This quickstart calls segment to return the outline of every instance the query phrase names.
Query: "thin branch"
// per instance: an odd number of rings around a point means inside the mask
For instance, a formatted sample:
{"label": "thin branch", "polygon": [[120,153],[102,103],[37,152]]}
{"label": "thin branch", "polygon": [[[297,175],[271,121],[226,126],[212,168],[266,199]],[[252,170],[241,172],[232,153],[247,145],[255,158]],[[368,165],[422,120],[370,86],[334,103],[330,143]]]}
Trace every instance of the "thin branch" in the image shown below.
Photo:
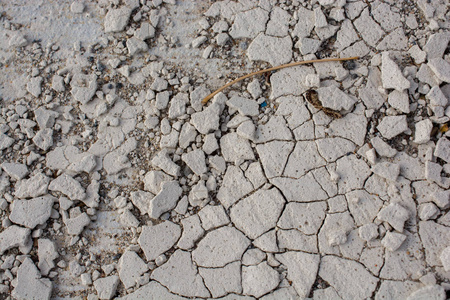
{"label": "thin branch", "polygon": [[331,58],[319,59],[304,61],[296,62],[282,65],[266,69],[254,72],[251,73],[238,78],[226,84],[212,93],[210,94],[202,100],[202,104],[205,104],[212,98],[217,94],[225,89],[238,82],[244,79],[257,75],[285,68],[290,67],[306,64],[321,62],[340,61],[355,60],[359,58],[358,56],[354,56],[356,57],[342,58]]}

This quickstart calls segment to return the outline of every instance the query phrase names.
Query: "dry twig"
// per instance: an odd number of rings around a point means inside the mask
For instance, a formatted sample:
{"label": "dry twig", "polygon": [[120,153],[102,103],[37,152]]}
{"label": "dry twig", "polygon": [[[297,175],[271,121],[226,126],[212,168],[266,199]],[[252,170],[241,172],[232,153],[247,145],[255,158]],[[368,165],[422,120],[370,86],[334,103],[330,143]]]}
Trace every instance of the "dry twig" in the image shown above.
{"label": "dry twig", "polygon": [[202,100],[202,104],[205,104],[212,98],[217,94],[228,87],[242,80],[253,76],[285,68],[290,67],[306,64],[321,62],[339,61],[343,61],[354,60],[358,59],[360,57],[350,57],[348,58],[329,58],[312,60],[296,62],[282,65],[262,70],[254,72],[251,73],[238,78],[226,84],[212,93],[210,94]]}

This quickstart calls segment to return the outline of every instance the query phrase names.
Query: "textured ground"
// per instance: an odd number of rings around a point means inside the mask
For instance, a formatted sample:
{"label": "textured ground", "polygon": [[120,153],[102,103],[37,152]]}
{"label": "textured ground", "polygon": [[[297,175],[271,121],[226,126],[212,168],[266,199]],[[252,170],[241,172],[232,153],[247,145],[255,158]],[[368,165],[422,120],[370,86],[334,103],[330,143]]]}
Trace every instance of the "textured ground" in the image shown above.
{"label": "textured ground", "polygon": [[[450,115],[450,7],[445,0],[396,1],[392,0],[234,1],[116,0],[78,1],[14,0],[1,2],[0,31],[0,299],[182,299],[193,298],[250,299],[445,299],[450,289],[450,135],[448,130]],[[356,56],[360,59],[343,62],[323,62],[289,68],[244,80],[216,95],[206,106],[200,102],[208,94],[228,82],[250,72],[295,61]]]}

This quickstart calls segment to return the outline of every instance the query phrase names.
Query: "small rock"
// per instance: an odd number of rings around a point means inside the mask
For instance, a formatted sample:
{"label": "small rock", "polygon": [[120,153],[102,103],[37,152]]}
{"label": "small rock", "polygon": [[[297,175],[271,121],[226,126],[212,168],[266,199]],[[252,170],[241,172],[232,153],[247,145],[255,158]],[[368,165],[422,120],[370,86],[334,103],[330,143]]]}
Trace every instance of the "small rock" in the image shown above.
{"label": "small rock", "polygon": [[442,159],[448,163],[450,163],[450,141],[445,137],[441,137],[438,141],[434,152],[434,156],[438,157]]}
{"label": "small rock", "polygon": [[399,177],[400,171],[400,166],[397,164],[395,164],[387,162],[381,162],[372,167],[372,172],[392,182],[396,182],[398,175]]}
{"label": "small rock", "polygon": [[381,242],[383,246],[392,252],[396,251],[403,243],[406,239],[406,235],[400,233],[392,232],[387,232],[385,236]]}
{"label": "small rock", "polygon": [[202,200],[209,198],[208,197],[208,190],[203,180],[200,180],[197,184],[193,186],[189,194],[189,201],[192,206],[199,206],[202,204]]}
{"label": "small rock", "polygon": [[205,134],[215,131],[219,128],[220,113],[222,112],[222,108],[219,104],[213,103],[205,109],[203,111],[194,113],[191,117],[191,122],[200,133]]}
{"label": "small rock", "polygon": [[442,58],[447,46],[450,41],[450,36],[449,32],[444,31],[442,32],[436,33],[431,35],[423,48],[427,55],[428,60],[434,59],[437,58]]}
{"label": "small rock", "polygon": [[84,12],[85,7],[84,3],[79,1],[73,1],[70,8],[72,12],[76,14],[80,14]]}
{"label": "small rock", "polygon": [[436,58],[429,60],[428,65],[437,77],[441,80],[445,82],[450,83],[450,63],[445,60],[441,58]]}
{"label": "small rock", "polygon": [[[201,85],[195,89],[190,94],[190,100],[192,108],[197,112],[199,112],[203,110],[202,100],[212,92],[204,85]],[[225,95],[221,93],[218,93],[214,98],[215,100],[217,96],[221,98],[226,96]],[[213,101],[214,105],[215,101]]]}
{"label": "small rock", "polygon": [[399,204],[397,203],[392,203],[382,209],[381,209],[377,215],[378,219],[388,222],[393,228],[400,232],[403,232],[404,224],[406,220],[408,220],[409,216],[409,212]]}
{"label": "small rock", "polygon": [[364,225],[359,228],[359,232],[358,232],[361,239],[368,242],[377,238],[379,234],[377,225],[373,223],[369,223],[369,224]]}
{"label": "small rock", "polygon": [[119,32],[125,29],[132,11],[130,8],[126,7],[120,7],[122,8],[114,9],[110,9],[106,15],[105,17],[104,24],[105,31],[106,33],[113,32]]}
{"label": "small rock", "polygon": [[128,39],[126,43],[127,48],[130,56],[133,56],[138,53],[147,51],[148,49],[148,45],[144,41],[137,38],[131,37],[133,38]]}
{"label": "small rock", "polygon": [[2,254],[6,251],[12,248],[19,247],[25,248],[30,240],[30,235],[31,231],[30,229],[21,227],[16,225],[12,225],[3,230],[0,234],[0,254]]}
{"label": "small rock", "polygon": [[207,134],[204,138],[204,142],[202,148],[203,151],[208,155],[209,155],[213,152],[219,148],[219,146],[216,138],[214,134],[212,132],[211,134]]}
{"label": "small rock", "polygon": [[401,115],[399,116],[387,116],[383,118],[377,127],[378,131],[382,134],[382,136],[388,139],[391,139],[396,136],[408,130],[407,120],[405,115]]}
{"label": "small rock", "polygon": [[43,80],[43,78],[39,76],[37,77],[30,78],[29,82],[28,82],[26,87],[27,91],[35,97],[39,97],[39,96],[41,93],[42,92],[41,87]]}
{"label": "small rock", "polygon": [[236,133],[229,133],[225,135],[220,139],[220,144],[222,152],[224,159],[228,162],[236,162],[242,160],[253,160],[255,157],[249,141],[241,137]]}
{"label": "small rock", "polygon": [[168,86],[168,82],[163,78],[159,77],[155,77],[153,82],[150,88],[155,91],[158,92],[166,90]]}
{"label": "small rock", "polygon": [[439,87],[440,86],[434,86],[426,95],[426,99],[429,99],[431,108],[437,117],[442,117],[444,113],[444,109],[447,105],[448,100]]}
{"label": "small rock", "polygon": [[83,200],[86,196],[85,191],[79,182],[73,178],[68,175],[64,173],[52,181],[51,181],[49,186],[49,190],[61,192],[72,200]]}
{"label": "small rock", "polygon": [[168,181],[161,184],[161,190],[150,202],[149,207],[148,214],[151,218],[158,219],[163,213],[175,208],[176,205],[182,193],[182,189],[177,181]]}
{"label": "small rock", "polygon": [[219,33],[216,37],[216,41],[217,45],[222,46],[226,45],[226,43],[230,40],[230,36],[226,33]]}
{"label": "small rock", "polygon": [[255,99],[259,98],[262,93],[262,90],[258,80],[257,79],[253,79],[252,82],[251,82],[248,84],[247,89],[253,98],[254,99]]}
{"label": "small rock", "polygon": [[[164,91],[156,94],[156,108],[159,110],[167,109],[166,108],[169,102],[169,98],[170,96],[168,91]],[[165,119],[163,120],[168,120],[166,119]],[[168,134],[166,133],[165,133],[163,134]],[[163,123],[162,121],[161,123]]]}
{"label": "small rock", "polygon": [[50,299],[52,290],[52,283],[49,279],[45,278],[41,278],[41,275],[39,271],[36,267],[31,259],[27,257],[20,266],[17,271],[17,284],[12,292],[12,296],[16,299]]}
{"label": "small rock", "polygon": [[115,275],[114,275],[106,277],[102,278],[101,278],[94,281],[94,286],[97,292],[99,299],[103,299],[107,300],[112,299],[116,292],[117,287],[120,281],[119,276]]}
{"label": "small rock", "polygon": [[328,23],[326,17],[322,11],[321,7],[319,6],[314,9],[315,21],[315,27],[318,28],[322,28],[328,26]]}
{"label": "small rock", "polygon": [[450,204],[450,191],[448,190],[446,191],[436,191],[431,194],[431,199],[436,205],[442,209],[447,209]]}
{"label": "small rock", "polygon": [[324,107],[330,108],[337,111],[344,110],[350,110],[356,102],[356,100],[335,86],[333,84],[332,86],[319,88],[317,90],[319,99]]}
{"label": "small rock", "polygon": [[50,270],[55,267],[55,265],[54,260],[59,257],[59,255],[56,248],[55,243],[48,239],[46,239],[40,238],[42,239],[38,239],[38,253],[39,261],[38,266],[41,273],[41,274],[45,276],[48,275]]}
{"label": "small rock", "polygon": [[420,121],[415,124],[415,137],[414,142],[418,144],[422,144],[427,143],[430,139],[431,132],[433,127],[431,120],[427,119]]}
{"label": "small rock", "polygon": [[32,229],[40,224],[44,224],[50,217],[55,198],[51,196],[42,196],[44,197],[35,198],[28,200],[21,200],[17,199],[12,203],[11,208],[11,213],[9,217],[12,222],[19,224]]}
{"label": "small rock", "polygon": [[443,168],[440,164],[429,161],[426,161],[425,166],[425,178],[430,182],[434,182],[438,184],[441,184],[442,179],[441,174]]}
{"label": "small rock", "polygon": [[12,178],[16,180],[20,180],[25,177],[28,173],[28,169],[26,165],[18,163],[9,163],[5,162],[1,164],[2,169]]}
{"label": "small rock", "polygon": [[409,100],[408,93],[404,91],[405,92],[400,92],[396,90],[394,90],[389,94],[388,99],[389,104],[393,107],[404,113],[409,113],[410,111],[409,104]]}
{"label": "small rock", "polygon": [[33,138],[32,140],[37,147],[45,151],[49,149],[49,148],[53,146],[53,130],[48,128],[40,130],[39,130]]}
{"label": "small rock", "polygon": [[430,219],[435,219],[439,213],[440,212],[438,208],[435,204],[428,202],[429,203],[424,203],[419,205],[418,210],[418,214],[420,219],[426,221]]}
{"label": "small rock", "polygon": [[446,272],[450,271],[450,247],[446,247],[442,252],[440,256],[440,259],[444,268],[444,269]]}
{"label": "small rock", "polygon": [[246,116],[257,116],[259,113],[259,106],[256,101],[237,96],[233,96],[231,99],[226,102],[226,104],[230,107],[235,109],[238,110],[241,115]]}
{"label": "small rock", "polygon": [[207,37],[205,36],[201,36],[199,37],[198,37],[192,41],[192,46],[193,48],[197,48],[203,44],[203,43],[207,41]]}
{"label": "small rock", "polygon": [[420,64],[426,61],[427,54],[424,50],[423,52],[418,45],[413,45],[408,51],[408,52],[414,60],[416,64]]}
{"label": "small rock", "polygon": [[15,140],[12,138],[3,133],[0,133],[0,150],[3,150],[8,148],[13,145],[13,144]]}
{"label": "small rock", "polygon": [[382,52],[382,69],[381,67],[382,74],[382,78],[383,88],[388,89],[395,89],[400,92],[406,89],[410,89],[410,83],[403,75],[400,69],[397,65],[389,56],[389,52]]}
{"label": "small rock", "polygon": [[155,28],[151,25],[148,23],[141,23],[141,24],[140,28],[136,29],[135,34],[134,32],[134,37],[143,41],[147,39],[152,38],[155,36]]}
{"label": "small rock", "polygon": [[151,162],[154,167],[157,167],[161,169],[165,172],[171,175],[176,177],[179,175],[180,171],[180,167],[177,165],[169,158],[168,153],[166,150],[161,150],[152,160]]}
{"label": "small rock", "polygon": [[182,159],[191,170],[196,174],[200,176],[208,171],[207,170],[207,169],[205,161],[205,154],[201,149],[197,149],[187,153],[182,154]]}
{"label": "small rock", "polygon": [[63,220],[67,228],[67,232],[71,235],[75,236],[81,234],[84,228],[90,224],[90,220],[89,216],[85,213],[83,211],[83,213],[73,218],[63,218]]}
{"label": "small rock", "polygon": [[312,54],[316,53],[319,49],[321,45],[321,41],[316,39],[308,38],[305,37],[298,41],[295,45],[295,47],[299,49],[302,55]]}
{"label": "small rock", "polygon": [[255,126],[252,121],[247,121],[240,124],[237,129],[236,132],[239,136],[249,140],[253,140],[255,138],[255,134],[256,130]]}

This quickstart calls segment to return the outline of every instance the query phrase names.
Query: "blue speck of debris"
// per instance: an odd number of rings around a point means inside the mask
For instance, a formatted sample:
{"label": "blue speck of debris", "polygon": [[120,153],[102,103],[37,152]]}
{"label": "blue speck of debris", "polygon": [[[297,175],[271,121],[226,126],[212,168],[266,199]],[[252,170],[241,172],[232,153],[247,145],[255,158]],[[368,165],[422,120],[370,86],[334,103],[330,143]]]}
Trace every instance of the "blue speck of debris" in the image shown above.
{"label": "blue speck of debris", "polygon": [[262,108],[267,106],[267,102],[265,101],[260,104],[261,108]]}

